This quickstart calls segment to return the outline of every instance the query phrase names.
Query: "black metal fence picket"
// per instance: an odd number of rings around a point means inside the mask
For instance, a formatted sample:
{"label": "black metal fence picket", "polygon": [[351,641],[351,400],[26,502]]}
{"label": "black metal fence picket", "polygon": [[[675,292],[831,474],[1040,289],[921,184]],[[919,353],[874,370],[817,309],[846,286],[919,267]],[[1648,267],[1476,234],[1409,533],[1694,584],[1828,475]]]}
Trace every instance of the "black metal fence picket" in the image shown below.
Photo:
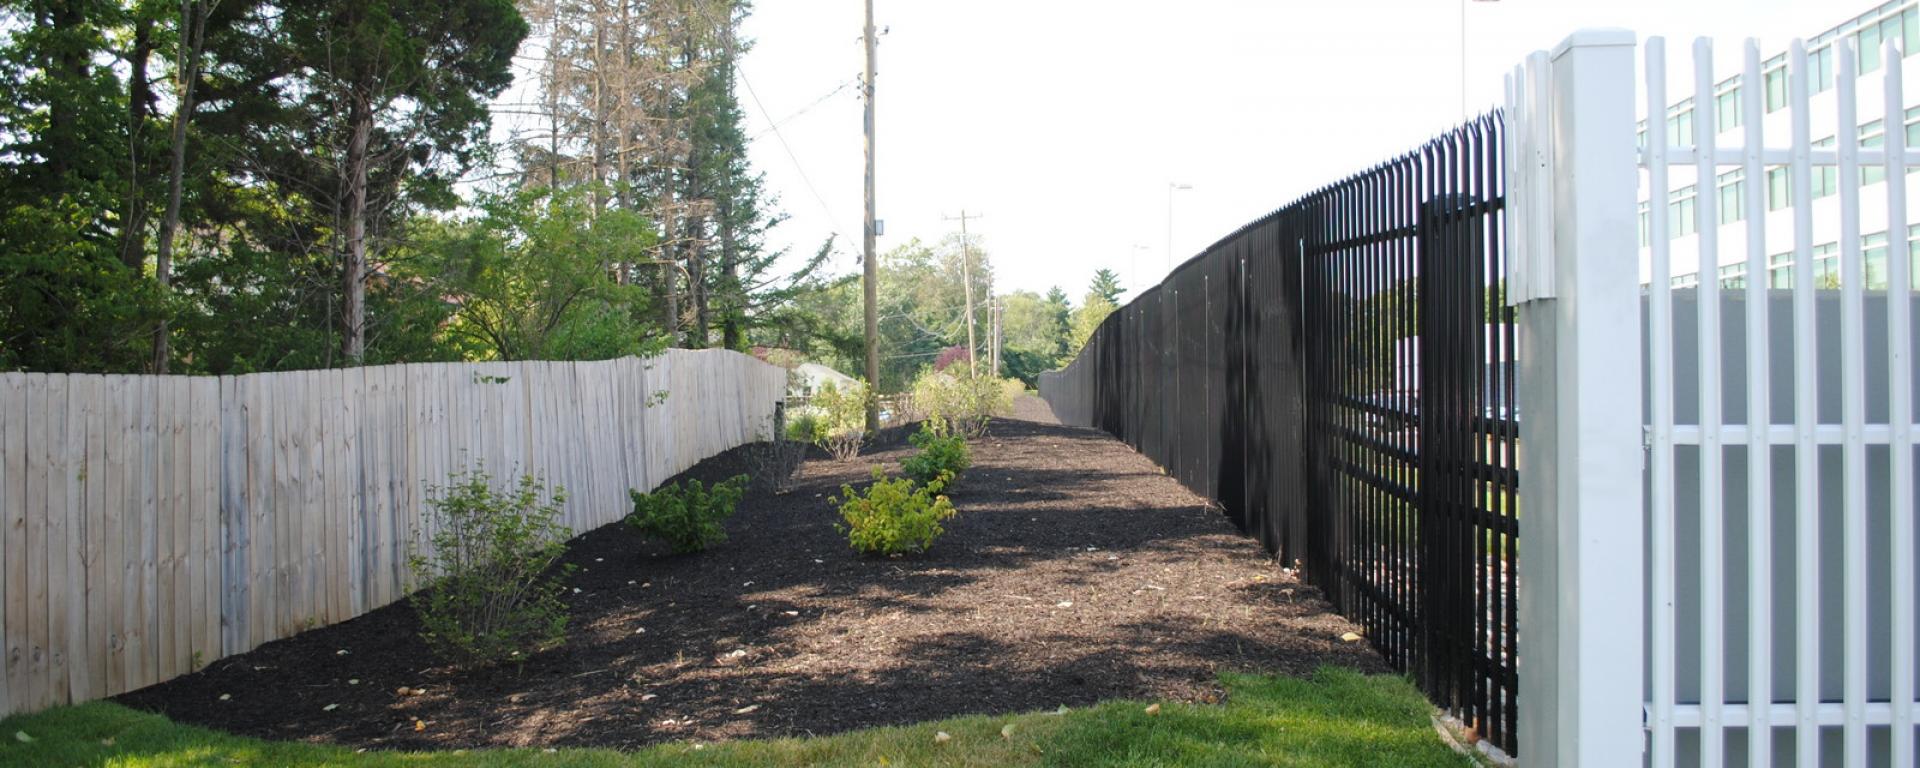
{"label": "black metal fence picket", "polygon": [[1219,502],[1231,520],[1286,563],[1298,565],[1390,662],[1413,674],[1430,697],[1509,753],[1515,752],[1515,628],[1517,621],[1517,418],[1514,326],[1502,296],[1504,184],[1500,114],[1467,124],[1419,149],[1307,196],[1227,236],[1110,316],[1067,369],[1043,377],[1042,392],[1065,420],[1105,429],[1158,462],[1185,485]]}

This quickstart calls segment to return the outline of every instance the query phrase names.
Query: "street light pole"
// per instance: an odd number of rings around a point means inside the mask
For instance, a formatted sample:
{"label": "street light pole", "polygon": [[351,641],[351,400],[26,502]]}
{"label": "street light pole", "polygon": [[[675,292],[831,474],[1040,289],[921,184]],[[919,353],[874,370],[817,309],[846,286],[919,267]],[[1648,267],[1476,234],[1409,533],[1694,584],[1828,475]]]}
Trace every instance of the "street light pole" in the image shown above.
{"label": "street light pole", "polygon": [[1167,197],[1167,236],[1166,256],[1168,273],[1170,274],[1174,266],[1173,255],[1173,199],[1175,191],[1192,189],[1191,185],[1169,181]]}

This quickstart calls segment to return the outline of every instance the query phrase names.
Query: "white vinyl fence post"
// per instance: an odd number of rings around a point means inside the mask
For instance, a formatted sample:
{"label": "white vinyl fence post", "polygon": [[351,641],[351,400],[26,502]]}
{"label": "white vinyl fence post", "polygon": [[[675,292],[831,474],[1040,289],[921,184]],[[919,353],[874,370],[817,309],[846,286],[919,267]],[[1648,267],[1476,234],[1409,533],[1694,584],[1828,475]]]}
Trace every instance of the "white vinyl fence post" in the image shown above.
{"label": "white vinyl fence post", "polygon": [[[1515,175],[1526,177],[1513,204],[1516,254],[1510,259],[1522,272],[1510,275],[1509,301],[1517,305],[1521,340],[1520,370],[1521,578],[1518,651],[1520,685],[1519,758],[1527,764],[1568,768],[1610,768],[1642,764],[1643,577],[1641,345],[1636,233],[1637,195],[1634,35],[1625,30],[1585,30],[1568,37],[1543,64],[1538,59],[1519,77]],[[1551,207],[1532,205],[1544,193]]]}

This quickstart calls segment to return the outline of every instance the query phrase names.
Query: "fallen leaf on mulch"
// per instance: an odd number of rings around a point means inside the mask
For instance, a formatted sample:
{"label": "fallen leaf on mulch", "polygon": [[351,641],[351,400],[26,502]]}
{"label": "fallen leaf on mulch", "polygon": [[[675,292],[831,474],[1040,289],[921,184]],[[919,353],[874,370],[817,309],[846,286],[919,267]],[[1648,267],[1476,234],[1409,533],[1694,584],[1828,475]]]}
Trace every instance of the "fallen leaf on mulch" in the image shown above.
{"label": "fallen leaf on mulch", "polygon": [[1350,631],[1343,634],[1340,639],[1347,642],[1355,642],[1363,639],[1363,636],[1355,632]]}
{"label": "fallen leaf on mulch", "polygon": [[754,704],[734,710],[732,714],[741,715],[749,714],[759,709],[759,704]]}
{"label": "fallen leaf on mulch", "polygon": [[427,726],[424,721],[417,719],[414,722],[414,732],[423,732]]}

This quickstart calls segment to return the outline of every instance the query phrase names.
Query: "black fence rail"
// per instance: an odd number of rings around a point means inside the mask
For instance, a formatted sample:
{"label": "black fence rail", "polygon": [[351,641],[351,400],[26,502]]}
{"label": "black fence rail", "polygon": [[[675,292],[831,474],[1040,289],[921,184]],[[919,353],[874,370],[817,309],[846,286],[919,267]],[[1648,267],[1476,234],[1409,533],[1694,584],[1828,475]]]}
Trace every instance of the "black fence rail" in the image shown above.
{"label": "black fence rail", "polygon": [[1504,179],[1500,115],[1469,123],[1417,150],[1311,194],[1225,237],[1110,316],[1067,369],[1042,376],[1042,393],[1065,421],[1107,430],[1158,462],[1188,487],[1219,502],[1234,523],[1321,587],[1341,612],[1362,624],[1371,643],[1392,663],[1413,674],[1431,698],[1509,753],[1515,752],[1518,476],[1514,325],[1502,296]]}

